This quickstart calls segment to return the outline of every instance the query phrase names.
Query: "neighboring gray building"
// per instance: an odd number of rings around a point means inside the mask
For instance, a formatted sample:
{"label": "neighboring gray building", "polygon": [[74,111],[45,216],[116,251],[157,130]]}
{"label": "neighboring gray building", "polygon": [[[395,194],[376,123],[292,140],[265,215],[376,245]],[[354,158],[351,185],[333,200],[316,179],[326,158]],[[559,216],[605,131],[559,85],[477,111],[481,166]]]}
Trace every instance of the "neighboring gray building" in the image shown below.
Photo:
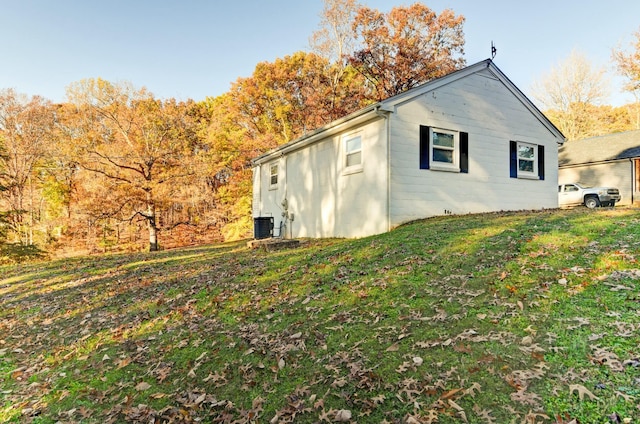
{"label": "neighboring gray building", "polygon": [[386,232],[406,222],[436,215],[477,213],[491,211],[557,208],[558,146],[564,142],[564,136],[498,68],[491,60],[485,60],[370,106],[331,123],[305,136],[281,146],[253,160],[253,216],[256,223],[273,220],[276,236],[280,227],[286,237],[361,237]]}
{"label": "neighboring gray building", "polygon": [[580,182],[593,186],[610,186],[617,187],[620,191],[622,198],[619,204],[624,205],[629,205],[640,200],[640,130],[637,130],[567,142],[559,149],[559,164],[558,183],[562,184],[574,182]]}

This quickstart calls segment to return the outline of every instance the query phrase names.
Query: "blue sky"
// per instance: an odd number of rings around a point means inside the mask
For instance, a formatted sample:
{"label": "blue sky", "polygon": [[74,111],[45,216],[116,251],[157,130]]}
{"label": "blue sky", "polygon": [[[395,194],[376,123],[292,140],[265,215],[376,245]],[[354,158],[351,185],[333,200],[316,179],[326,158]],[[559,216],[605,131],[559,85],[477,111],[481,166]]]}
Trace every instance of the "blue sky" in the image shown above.
{"label": "blue sky", "polygon": [[[256,64],[308,49],[309,36],[318,28],[319,14],[323,7],[323,0],[56,0],[0,0],[0,89],[11,88],[29,95],[39,95],[57,102],[65,100],[65,89],[71,83],[82,79],[99,77],[111,81],[128,81],[139,87],[145,86],[158,97],[200,100],[225,93],[236,78],[251,76]],[[497,46],[496,65],[526,94],[530,94],[531,85],[569,55],[573,49],[583,52],[594,66],[604,66],[611,75],[611,97],[607,103],[618,105],[632,101],[631,96],[620,94],[620,79],[614,76],[611,51],[615,46],[630,50],[634,32],[640,30],[640,2],[627,0],[547,0],[529,1],[503,0],[435,0],[422,2],[440,14],[445,7],[465,16],[466,61],[471,64],[490,57],[491,41]],[[384,11],[414,1],[376,0],[360,0],[362,4]]]}

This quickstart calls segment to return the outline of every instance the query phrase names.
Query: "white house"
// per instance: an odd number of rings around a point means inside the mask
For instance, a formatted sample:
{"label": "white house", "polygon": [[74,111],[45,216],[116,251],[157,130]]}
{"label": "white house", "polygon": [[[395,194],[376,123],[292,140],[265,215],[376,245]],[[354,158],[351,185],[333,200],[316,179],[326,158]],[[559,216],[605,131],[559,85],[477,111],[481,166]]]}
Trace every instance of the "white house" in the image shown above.
{"label": "white house", "polygon": [[253,160],[253,214],[256,224],[256,238],[265,237],[264,224],[273,220],[275,237],[361,237],[386,232],[408,221],[444,214],[462,214],[506,210],[527,210],[557,207],[558,146],[564,142],[564,136],[498,68],[491,60],[485,60],[360,110],[273,150]]}

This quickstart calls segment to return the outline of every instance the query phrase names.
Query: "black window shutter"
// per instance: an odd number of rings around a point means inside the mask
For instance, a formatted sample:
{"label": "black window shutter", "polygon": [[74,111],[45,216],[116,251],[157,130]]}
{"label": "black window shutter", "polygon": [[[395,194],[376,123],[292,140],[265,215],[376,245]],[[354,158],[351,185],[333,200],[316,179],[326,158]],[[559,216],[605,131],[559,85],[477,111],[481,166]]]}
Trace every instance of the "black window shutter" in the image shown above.
{"label": "black window shutter", "polygon": [[510,141],[510,177],[513,178],[517,178],[518,165],[517,154],[517,142],[513,141]]}
{"label": "black window shutter", "polygon": [[430,134],[430,127],[420,125],[420,150],[419,154],[420,158],[420,169],[429,169],[429,152],[430,140],[429,141]]}
{"label": "black window shutter", "polygon": [[544,170],[545,166],[544,159],[544,146],[539,144],[538,149],[538,175],[540,180],[544,180],[545,178],[545,174]]}
{"label": "black window shutter", "polygon": [[460,150],[459,152],[460,156],[459,160],[460,168],[461,173],[469,173],[468,166],[468,133],[464,132],[460,132],[459,136],[460,138]]}

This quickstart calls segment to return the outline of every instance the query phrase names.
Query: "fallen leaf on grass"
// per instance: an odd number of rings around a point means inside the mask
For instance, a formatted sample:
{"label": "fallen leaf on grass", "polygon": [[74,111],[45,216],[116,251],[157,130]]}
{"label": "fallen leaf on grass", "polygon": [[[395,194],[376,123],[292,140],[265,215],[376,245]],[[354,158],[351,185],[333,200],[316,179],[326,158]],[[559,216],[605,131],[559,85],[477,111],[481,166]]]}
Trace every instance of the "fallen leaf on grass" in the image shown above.
{"label": "fallen leaf on grass", "polygon": [[120,369],[125,367],[131,363],[132,362],[131,358],[124,358],[120,360],[119,359],[117,369]]}
{"label": "fallen leaf on grass", "polygon": [[394,352],[399,350],[399,346],[398,343],[394,343],[385,350],[388,352]]}
{"label": "fallen leaf on grass", "polygon": [[474,405],[473,410],[476,414],[488,424],[496,424],[495,418],[491,416],[492,412],[492,411],[484,409],[481,409],[478,405]]}
{"label": "fallen leaf on grass", "polygon": [[384,394],[380,394],[380,395],[375,396],[370,400],[372,401],[374,405],[379,405],[383,403],[386,399],[386,397]]}
{"label": "fallen leaf on grass", "polygon": [[464,393],[469,395],[474,398],[476,393],[481,391],[481,386],[478,382],[474,382],[468,389],[466,389]]}
{"label": "fallen leaf on grass", "polygon": [[526,388],[521,388],[516,392],[511,394],[510,396],[512,400],[521,404],[526,405],[532,406],[538,408],[542,400],[539,395],[527,391]]}
{"label": "fallen leaf on grass", "polygon": [[167,395],[168,394],[158,392],[160,393],[155,393],[151,395],[150,394],[150,398],[155,399],[161,399],[166,397]]}
{"label": "fallen leaf on grass", "polygon": [[579,384],[574,384],[569,386],[570,394],[573,394],[576,390],[578,393],[579,398],[582,402],[584,399],[585,395],[589,397],[592,400],[598,400],[600,399],[596,396],[585,387]]}
{"label": "fallen leaf on grass", "polygon": [[340,410],[336,412],[335,417],[335,422],[347,422],[351,420],[352,416],[352,414],[350,410]]}
{"label": "fallen leaf on grass", "polygon": [[135,386],[135,390],[139,391],[143,391],[147,390],[152,386],[148,383],[144,382],[140,382]]}
{"label": "fallen leaf on grass", "polygon": [[622,398],[626,401],[628,402],[632,402],[634,400],[634,396],[627,394],[624,393],[620,391],[615,391],[615,395]]}
{"label": "fallen leaf on grass", "polygon": [[[547,419],[548,421],[549,417],[548,416],[542,413],[538,413],[530,411],[529,411],[525,417],[525,422],[529,423],[533,423],[537,422],[537,418]],[[572,424],[571,421],[570,423],[566,423],[568,424]]]}
{"label": "fallen leaf on grass", "polygon": [[533,342],[533,338],[530,336],[524,336],[521,341],[521,345],[526,346],[530,346]]}
{"label": "fallen leaf on grass", "polygon": [[401,374],[405,372],[409,369],[410,365],[411,364],[407,361],[405,361],[395,369],[396,372]]}
{"label": "fallen leaf on grass", "polygon": [[457,415],[466,423],[468,422],[464,409],[457,404],[457,403],[450,399],[447,400],[447,401],[451,407],[452,407],[457,411]]}
{"label": "fallen leaf on grass", "polygon": [[459,392],[463,390],[462,388],[458,388],[450,390],[439,397],[441,398],[439,399],[445,400],[453,397]]}
{"label": "fallen leaf on grass", "polygon": [[206,398],[206,394],[202,394],[197,398],[195,399],[194,404],[197,405],[201,404]]}

